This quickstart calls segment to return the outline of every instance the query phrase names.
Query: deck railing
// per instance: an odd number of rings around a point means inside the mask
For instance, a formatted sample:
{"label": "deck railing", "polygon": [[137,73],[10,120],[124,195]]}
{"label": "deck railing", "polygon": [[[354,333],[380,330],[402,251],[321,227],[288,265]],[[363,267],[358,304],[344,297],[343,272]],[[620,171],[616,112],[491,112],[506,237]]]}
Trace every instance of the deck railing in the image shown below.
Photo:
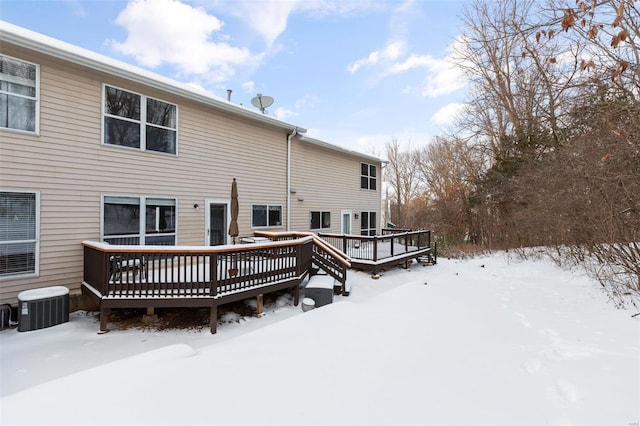
{"label": "deck railing", "polygon": [[392,234],[376,236],[363,236],[339,234],[329,234],[321,233],[317,235],[331,245],[337,248],[354,260],[364,260],[376,262],[389,258],[414,252],[422,251],[426,248],[430,248],[431,244],[431,230],[420,230],[418,231],[408,231]]}
{"label": "deck railing", "polygon": [[346,294],[346,289],[347,271],[351,266],[350,260],[345,254],[340,252],[320,238],[314,234],[309,232],[276,232],[256,231],[254,235],[259,236],[266,237],[273,241],[287,241],[302,238],[313,238],[312,255],[312,264],[313,264],[341,283],[341,288],[342,294]]}
{"label": "deck railing", "polygon": [[401,233],[414,231],[411,229],[391,228],[382,228],[381,230],[381,234],[383,235]]}
{"label": "deck railing", "polygon": [[277,282],[298,279],[309,271],[312,254],[312,238],[308,237],[290,241],[269,242],[252,245],[232,245],[208,247],[174,246],[144,246],[112,245],[84,240],[84,281],[103,297],[110,298],[196,298],[200,297],[213,298],[270,285]]}

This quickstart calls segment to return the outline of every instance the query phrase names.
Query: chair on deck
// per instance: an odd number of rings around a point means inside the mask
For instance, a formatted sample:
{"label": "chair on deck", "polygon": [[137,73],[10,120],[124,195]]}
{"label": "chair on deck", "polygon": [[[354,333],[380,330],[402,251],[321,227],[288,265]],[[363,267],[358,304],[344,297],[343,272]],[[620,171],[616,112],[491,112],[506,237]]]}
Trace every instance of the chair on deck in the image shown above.
{"label": "chair on deck", "polygon": [[110,256],[110,281],[117,281],[121,279],[123,271],[126,274],[133,272],[135,278],[138,278],[142,273],[146,281],[148,277],[147,261],[145,255],[139,258],[124,260],[119,256]]}
{"label": "chair on deck", "polygon": [[[128,273],[133,272],[134,274],[134,279],[137,279],[143,272],[145,280],[148,279],[147,259],[145,255],[138,258],[124,260],[119,256],[115,255],[109,257],[109,281],[116,281],[120,280],[122,276],[122,272]],[[102,241],[106,244],[112,244],[107,241]]]}

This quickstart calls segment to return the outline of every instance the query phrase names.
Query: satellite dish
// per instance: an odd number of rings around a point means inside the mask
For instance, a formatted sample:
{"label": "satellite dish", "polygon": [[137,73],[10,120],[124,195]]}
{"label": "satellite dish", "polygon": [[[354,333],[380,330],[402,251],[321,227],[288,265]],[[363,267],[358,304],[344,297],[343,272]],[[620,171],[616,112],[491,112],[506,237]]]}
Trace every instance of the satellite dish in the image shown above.
{"label": "satellite dish", "polygon": [[259,108],[262,113],[265,114],[265,109],[269,107],[274,103],[274,99],[272,97],[268,96],[263,96],[262,94],[258,93],[255,97],[251,99],[251,102],[254,107]]}

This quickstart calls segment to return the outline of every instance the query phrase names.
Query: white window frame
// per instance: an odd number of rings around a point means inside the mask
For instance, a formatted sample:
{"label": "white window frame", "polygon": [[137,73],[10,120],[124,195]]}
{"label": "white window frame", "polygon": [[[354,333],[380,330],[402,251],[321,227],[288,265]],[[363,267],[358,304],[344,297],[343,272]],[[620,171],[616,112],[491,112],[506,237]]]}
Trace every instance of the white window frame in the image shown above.
{"label": "white window frame", "polygon": [[[120,148],[133,150],[156,154],[174,156],[178,156],[179,134],[178,130],[179,122],[179,105],[165,100],[149,96],[127,89],[122,88],[111,84],[103,83],[102,87],[101,126],[101,144],[104,146]],[[106,111],[106,94],[107,88],[111,88],[136,95],[140,97],[140,119],[138,120],[128,118],[109,114]],[[140,147],[139,148],[109,143],[105,143],[105,120],[106,117],[139,124]],[[158,101],[175,106],[176,121],[175,128],[161,126],[147,122],[147,99]],[[175,133],[175,153],[152,150],[147,150],[146,131],[147,126],[176,132]]]}
{"label": "white window frame", "polygon": [[[35,194],[35,200],[36,215],[35,220],[35,240],[28,240],[10,241],[13,243],[35,243],[34,251],[35,259],[33,271],[21,272],[0,276],[0,281],[3,281],[13,279],[20,279],[39,276],[40,245],[40,214],[41,210],[40,199],[40,193],[36,191],[12,190],[8,190],[2,189],[1,192],[22,194]],[[9,242],[9,240],[5,241]]]}
{"label": "white window frame", "polygon": [[[332,212],[328,211],[312,210],[314,211],[310,211],[310,230],[323,230],[330,229],[331,227],[331,213]],[[313,214],[316,213],[320,215],[319,219],[320,227],[316,228],[312,228],[313,222]],[[329,216],[329,226],[323,226],[323,218],[324,214],[328,214]]]}
{"label": "white window frame", "polygon": [[[133,195],[111,194],[105,194],[101,196],[100,225],[100,241],[105,241],[105,238],[113,238],[109,236],[105,236],[105,219],[104,215],[105,199],[110,197],[117,198],[137,198],[139,201],[139,215],[138,234],[129,234],[126,236],[137,237],[140,245],[145,245],[147,236],[151,237],[156,236],[163,236],[174,235],[174,245],[177,245],[178,239],[178,226],[179,222],[178,207],[178,200],[176,197],[168,196],[144,195],[146,196]],[[175,231],[172,233],[146,234],[146,213],[146,207],[148,199],[158,199],[173,200],[175,205]]]}
{"label": "white window frame", "polygon": [[5,57],[12,60],[35,66],[36,70],[35,93],[35,97],[33,97],[17,94],[11,92],[0,90],[0,94],[22,98],[35,100],[35,124],[34,131],[18,129],[7,127],[0,127],[0,130],[33,135],[39,135],[40,111],[40,64],[35,63],[0,53],[0,57]]}
{"label": "white window frame", "polygon": [[[364,162],[360,162],[360,175],[361,179],[360,186],[361,189],[377,191],[378,187],[378,169],[377,165]],[[367,166],[367,174],[362,174],[362,168],[363,164]],[[367,183],[366,187],[362,187],[362,178],[367,178]],[[371,183],[372,179],[375,183],[375,188],[371,188]],[[371,176],[371,167],[375,172],[375,176]]]}
{"label": "white window frame", "polygon": [[[251,229],[275,228],[282,227],[283,225],[284,210],[282,205],[279,204],[255,203],[251,205]],[[267,210],[267,217],[266,215],[267,224],[263,226],[261,225],[254,225],[254,209],[258,206],[266,206]],[[269,212],[271,207],[278,207],[280,210],[280,223],[273,225],[269,224]]]}

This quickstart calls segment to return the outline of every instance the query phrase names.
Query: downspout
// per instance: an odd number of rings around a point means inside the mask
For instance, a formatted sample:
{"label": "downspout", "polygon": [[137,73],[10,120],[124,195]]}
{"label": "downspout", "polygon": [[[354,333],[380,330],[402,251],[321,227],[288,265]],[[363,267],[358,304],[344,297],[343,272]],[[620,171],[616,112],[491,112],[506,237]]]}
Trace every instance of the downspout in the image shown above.
{"label": "downspout", "polygon": [[291,204],[291,150],[292,138],[296,136],[298,132],[298,128],[297,127],[293,129],[292,133],[287,136],[287,218],[286,231],[290,231]]}

